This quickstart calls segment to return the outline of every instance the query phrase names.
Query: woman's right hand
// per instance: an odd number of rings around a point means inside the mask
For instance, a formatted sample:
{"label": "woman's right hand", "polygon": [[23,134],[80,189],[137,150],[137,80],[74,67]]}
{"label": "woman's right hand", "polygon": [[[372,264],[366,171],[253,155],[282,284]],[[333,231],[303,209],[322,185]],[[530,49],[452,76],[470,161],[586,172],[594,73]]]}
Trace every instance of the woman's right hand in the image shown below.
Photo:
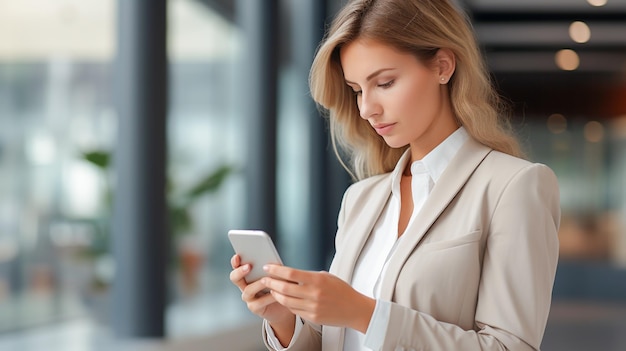
{"label": "woman's right hand", "polygon": [[230,281],[242,291],[242,300],[246,303],[248,308],[251,312],[268,321],[274,330],[276,334],[284,334],[278,331],[287,331],[292,330],[292,335],[295,324],[295,315],[288,309],[277,302],[271,294],[263,291],[267,288],[262,282],[262,280],[258,280],[250,284],[245,281],[245,276],[250,272],[252,268],[250,264],[241,265],[241,260],[239,255],[234,255],[231,259],[231,265],[233,269],[230,274]]}

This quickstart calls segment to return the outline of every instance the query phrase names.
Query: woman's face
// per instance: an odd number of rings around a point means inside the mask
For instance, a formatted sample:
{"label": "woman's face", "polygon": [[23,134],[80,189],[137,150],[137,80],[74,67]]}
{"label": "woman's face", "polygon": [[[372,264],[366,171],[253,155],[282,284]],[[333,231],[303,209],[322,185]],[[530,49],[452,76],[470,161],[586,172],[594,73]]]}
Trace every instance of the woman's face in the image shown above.
{"label": "woman's face", "polygon": [[[363,39],[358,39],[341,48],[340,57],[346,83],[353,89],[361,117],[369,122],[376,132],[381,135],[390,147],[397,148],[411,144],[413,159],[420,159],[458,128],[454,119],[449,100],[446,83],[454,69],[454,57],[450,62],[441,64],[439,52],[432,67],[428,67],[419,61],[414,55],[398,51],[388,45],[375,41]],[[451,70],[446,64],[452,64]]]}

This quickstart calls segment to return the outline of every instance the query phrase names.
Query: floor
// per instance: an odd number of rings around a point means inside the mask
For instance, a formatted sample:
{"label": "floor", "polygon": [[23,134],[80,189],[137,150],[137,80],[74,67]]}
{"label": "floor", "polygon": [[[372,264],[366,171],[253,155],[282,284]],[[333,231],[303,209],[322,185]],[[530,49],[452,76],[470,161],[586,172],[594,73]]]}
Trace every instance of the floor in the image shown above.
{"label": "floor", "polygon": [[553,351],[626,351],[626,305],[622,303],[582,303],[574,301],[558,301],[554,303],[542,345],[542,350]]}
{"label": "floor", "polygon": [[[91,321],[80,319],[19,333],[0,335],[0,351],[42,351],[52,350],[75,351],[205,351],[217,350],[246,351],[259,351],[263,349],[260,339],[259,321],[253,318],[243,318],[239,325],[227,326],[212,333],[187,337],[177,337],[166,341],[156,340],[143,340],[125,341],[115,340],[105,328]],[[554,351],[626,351],[626,305],[622,304],[579,302],[575,301],[554,301],[541,350]]]}

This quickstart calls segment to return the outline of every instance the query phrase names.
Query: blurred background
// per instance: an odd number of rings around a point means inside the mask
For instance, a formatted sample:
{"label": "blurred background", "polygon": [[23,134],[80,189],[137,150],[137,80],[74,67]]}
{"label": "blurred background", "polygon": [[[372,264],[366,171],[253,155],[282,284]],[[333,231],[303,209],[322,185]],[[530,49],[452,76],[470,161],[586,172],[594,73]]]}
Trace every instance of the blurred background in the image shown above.
{"label": "blurred background", "polygon": [[[327,269],[332,254],[336,217],[342,193],[351,182],[330,151],[326,125],[310,99],[307,85],[308,69],[324,30],[344,0],[0,0],[0,350],[261,350],[259,320],[248,312],[228,278],[232,250],[225,235],[230,228],[261,228],[271,233],[286,264],[305,269]],[[499,91],[512,106],[513,121],[531,160],[549,165],[559,177],[563,214],[560,234],[560,260],[554,291],[554,302],[542,349],[551,350],[626,350],[626,20],[626,0],[457,0],[471,18]]]}

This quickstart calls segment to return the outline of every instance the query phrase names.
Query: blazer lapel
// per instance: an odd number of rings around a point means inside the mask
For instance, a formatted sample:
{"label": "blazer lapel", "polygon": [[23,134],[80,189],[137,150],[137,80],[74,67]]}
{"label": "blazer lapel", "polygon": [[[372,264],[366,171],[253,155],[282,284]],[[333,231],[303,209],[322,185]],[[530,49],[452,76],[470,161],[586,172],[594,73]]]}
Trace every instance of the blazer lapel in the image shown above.
{"label": "blazer lapel", "polygon": [[386,176],[381,178],[380,183],[367,188],[362,192],[354,195],[358,197],[354,199],[350,205],[355,206],[359,206],[363,207],[358,216],[347,219],[340,230],[345,230],[349,228],[348,232],[342,233],[345,237],[343,241],[349,243],[339,248],[342,252],[338,252],[331,268],[331,273],[350,283],[357,260],[372,230],[391,194],[391,176]]}
{"label": "blazer lapel", "polygon": [[464,185],[477,167],[492,149],[485,146],[470,138],[462,147],[441,176],[436,185],[433,189],[422,209],[413,222],[414,229],[404,237],[402,245],[398,245],[397,251],[391,258],[382,282],[380,298],[388,301],[392,300],[397,278],[403,265],[432,225]]}
{"label": "blazer lapel", "polygon": [[[342,245],[342,250],[340,254],[335,256],[330,272],[349,283],[351,282],[354,269],[359,256],[372,230],[391,194],[391,176],[386,176],[381,178],[380,183],[372,185],[360,193],[354,194],[357,198],[349,205],[356,206],[362,206],[363,208],[359,215],[353,218],[348,218],[340,230],[344,230],[350,227],[349,231],[341,234],[345,236],[344,241],[350,243],[347,245]],[[345,328],[330,326],[322,326],[323,330],[322,337],[322,351],[341,351],[343,348],[345,332]]]}

